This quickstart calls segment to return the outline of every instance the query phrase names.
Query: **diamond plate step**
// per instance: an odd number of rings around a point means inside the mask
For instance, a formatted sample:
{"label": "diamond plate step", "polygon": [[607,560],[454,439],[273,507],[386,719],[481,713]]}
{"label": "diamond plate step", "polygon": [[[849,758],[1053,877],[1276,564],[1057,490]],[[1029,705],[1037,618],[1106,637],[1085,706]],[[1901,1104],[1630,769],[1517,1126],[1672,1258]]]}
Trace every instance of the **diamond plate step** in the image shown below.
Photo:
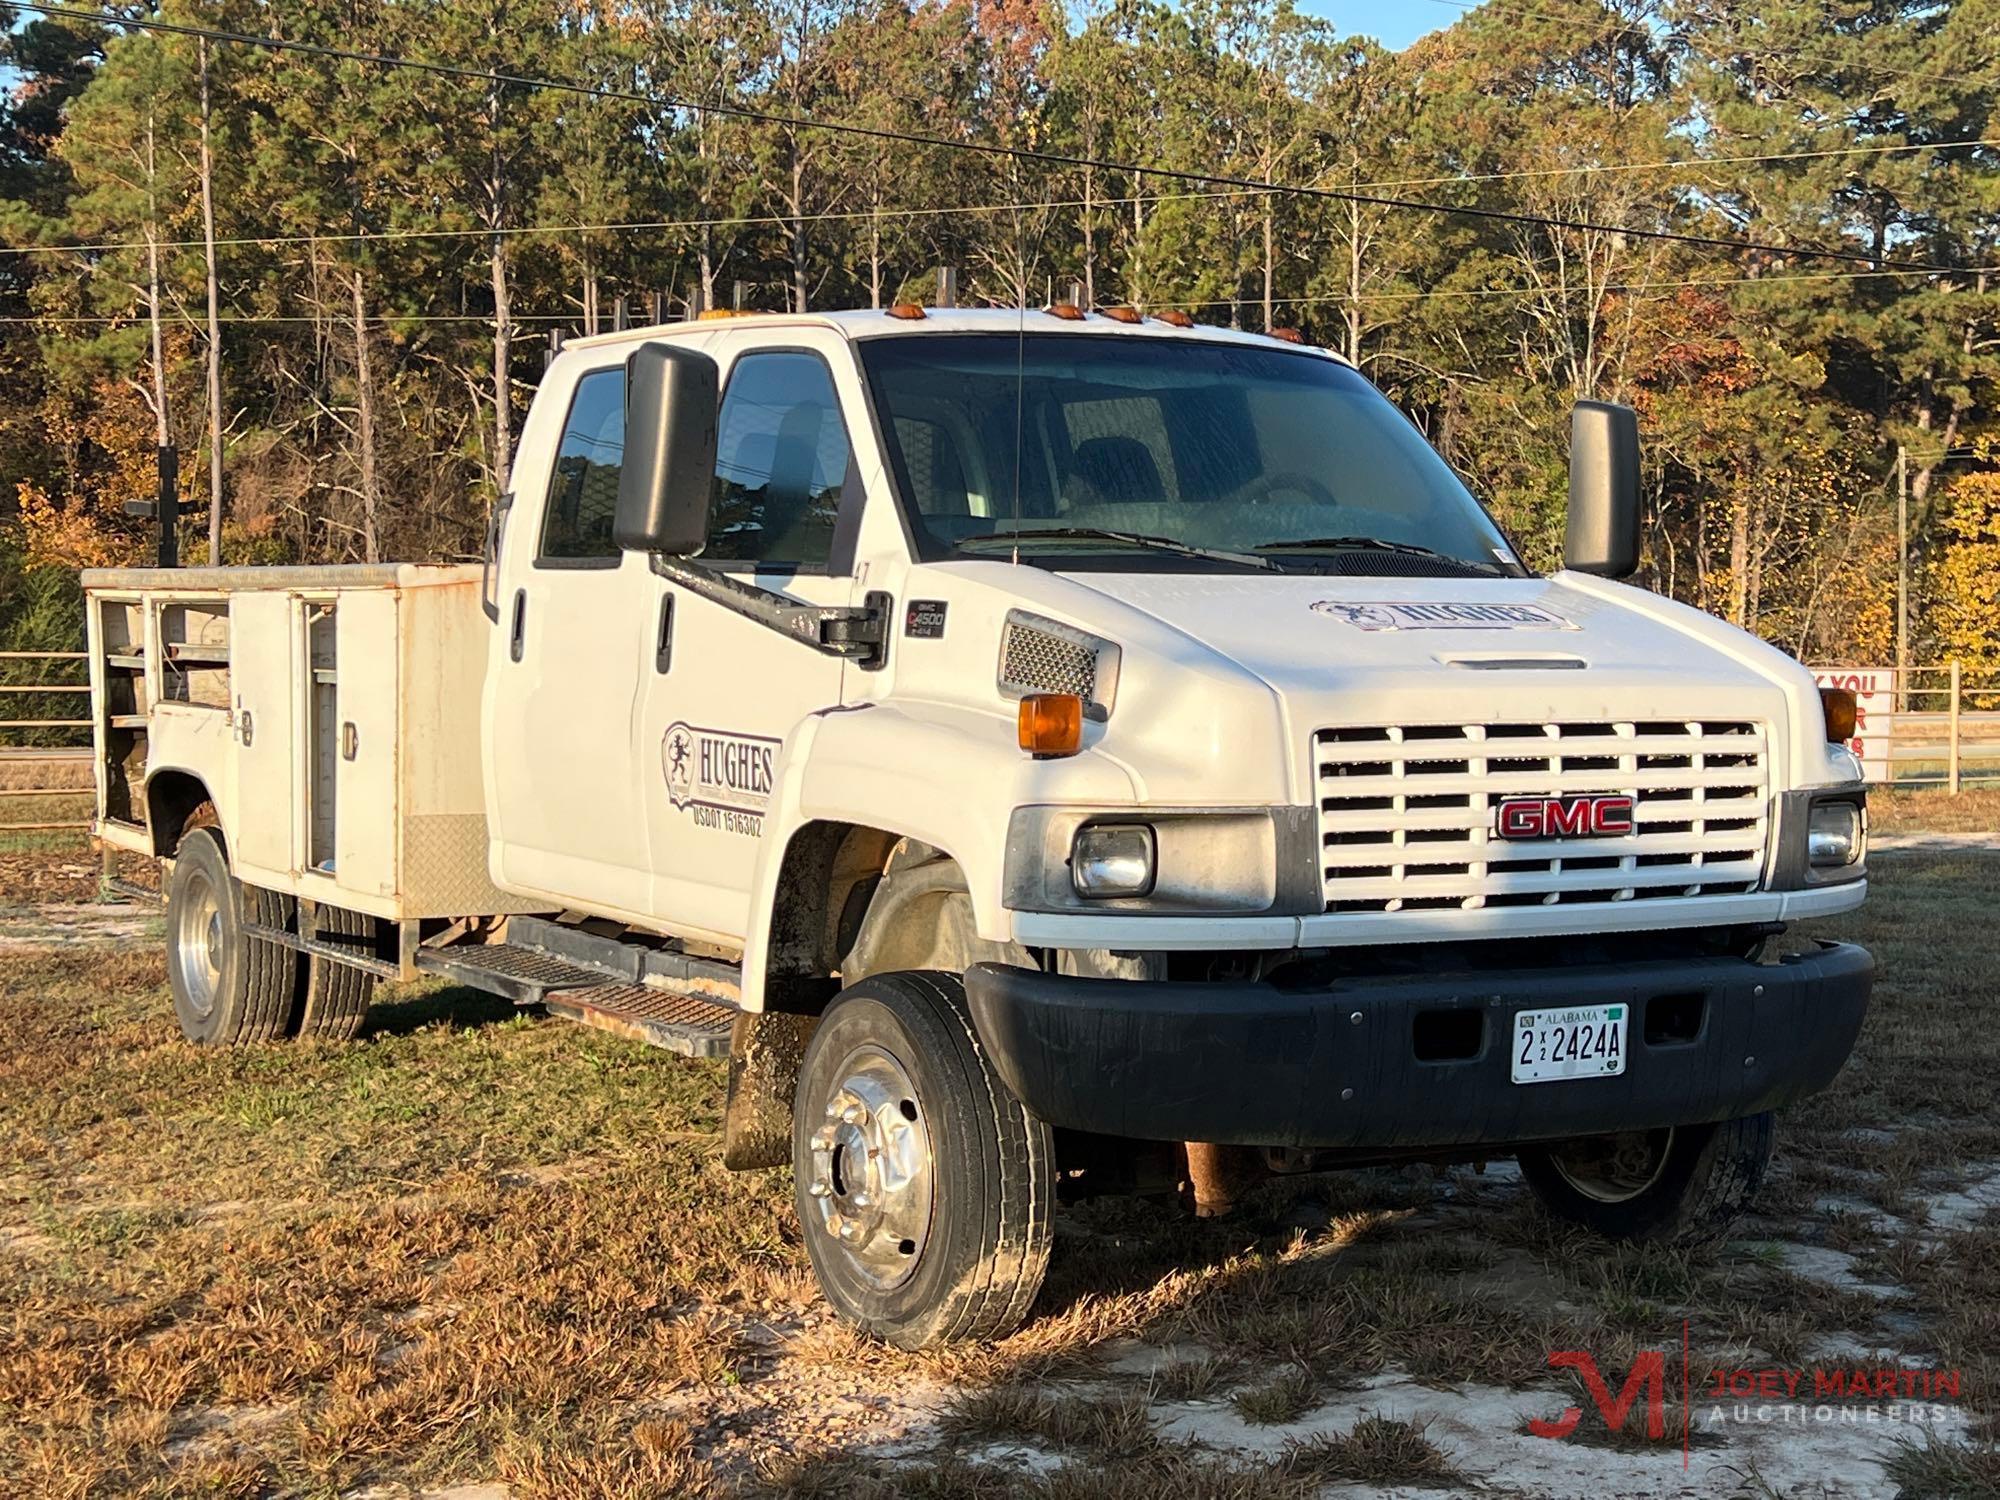
{"label": "diamond plate step", "polygon": [[549,991],[605,984],[604,975],[529,948],[505,943],[418,950],[415,967],[450,978],[471,987],[499,995],[518,1004],[540,1004]]}
{"label": "diamond plate step", "polygon": [[586,989],[551,991],[542,1001],[547,1012],[693,1058],[720,1058],[728,1055],[735,1010],[694,996],[680,995],[640,985],[598,984]]}
{"label": "diamond plate step", "polygon": [[548,1013],[692,1057],[711,1058],[727,1056],[735,1008],[711,999],[654,986],[608,980],[601,970],[583,967],[534,949],[510,943],[419,950],[416,967],[523,1005],[540,1004]]}

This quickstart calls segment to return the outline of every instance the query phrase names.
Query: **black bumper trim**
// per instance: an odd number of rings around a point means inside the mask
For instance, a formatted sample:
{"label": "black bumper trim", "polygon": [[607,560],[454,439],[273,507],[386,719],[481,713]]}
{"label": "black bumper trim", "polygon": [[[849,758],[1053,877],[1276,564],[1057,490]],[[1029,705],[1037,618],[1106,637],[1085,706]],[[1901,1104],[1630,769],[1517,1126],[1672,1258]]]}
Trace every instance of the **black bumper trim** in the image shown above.
{"label": "black bumper trim", "polygon": [[[1416,1148],[1511,1143],[1738,1118],[1777,1107],[1827,1087],[1841,1069],[1858,1035],[1874,978],[1874,959],[1854,944],[1825,944],[1775,965],[1716,958],[1344,981],[1331,989],[1287,990],[1265,983],[1146,982],[1067,977],[997,964],[976,964],[965,977],[975,1028],[1003,1078],[1033,1113],[1055,1126],[1140,1139],[1312,1147]],[[1618,1077],[1512,1084],[1507,1050],[1515,1011],[1621,1001],[1633,1006],[1626,1071]],[[1476,1053],[1448,1061],[1419,1060],[1413,1031],[1419,1014],[1469,1010],[1483,1014]],[[1647,1042],[1644,1005],[1669,997],[1702,997],[1700,1026],[1687,1040]]]}

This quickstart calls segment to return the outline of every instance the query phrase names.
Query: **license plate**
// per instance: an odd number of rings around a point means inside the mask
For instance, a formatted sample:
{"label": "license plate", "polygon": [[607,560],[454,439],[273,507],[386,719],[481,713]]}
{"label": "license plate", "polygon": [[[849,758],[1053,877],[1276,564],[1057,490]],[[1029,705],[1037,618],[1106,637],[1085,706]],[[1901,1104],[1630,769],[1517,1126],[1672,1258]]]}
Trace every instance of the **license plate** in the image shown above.
{"label": "license plate", "polygon": [[1625,1071],[1628,1007],[1619,1004],[1517,1012],[1514,1019],[1511,1077],[1515,1084],[1620,1075]]}

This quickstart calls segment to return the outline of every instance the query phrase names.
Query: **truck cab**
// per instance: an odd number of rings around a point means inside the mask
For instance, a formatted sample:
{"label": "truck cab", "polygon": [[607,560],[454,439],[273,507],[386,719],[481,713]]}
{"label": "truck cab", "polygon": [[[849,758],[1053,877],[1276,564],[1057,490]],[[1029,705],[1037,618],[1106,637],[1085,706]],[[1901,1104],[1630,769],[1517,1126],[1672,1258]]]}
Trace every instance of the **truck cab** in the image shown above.
{"label": "truck cab", "polygon": [[[1575,417],[1568,565],[1538,575],[1415,428],[1348,364],[1322,349],[1137,312],[891,310],[718,318],[575,341],[549,367],[526,424],[479,585],[487,645],[476,732],[489,886],[509,913],[544,913],[676,964],[731,967],[729,1162],[792,1166],[805,1242],[835,1309],[867,1330],[908,1346],[1003,1333],[1025,1317],[1043,1276],[1058,1185],[1182,1180],[1199,1210],[1223,1208],[1249,1177],[1296,1168],[1513,1155],[1551,1211],[1617,1237],[1709,1232],[1747,1199],[1770,1156],[1774,1109],[1831,1083],[1856,1039],[1873,972],[1865,951],[1784,937],[1789,922],[1849,910],[1865,897],[1865,788],[1831,702],[1793,659],[1718,620],[1618,581],[1638,562],[1638,429],[1630,411],[1586,402]],[[256,928],[279,941],[282,902]]]}

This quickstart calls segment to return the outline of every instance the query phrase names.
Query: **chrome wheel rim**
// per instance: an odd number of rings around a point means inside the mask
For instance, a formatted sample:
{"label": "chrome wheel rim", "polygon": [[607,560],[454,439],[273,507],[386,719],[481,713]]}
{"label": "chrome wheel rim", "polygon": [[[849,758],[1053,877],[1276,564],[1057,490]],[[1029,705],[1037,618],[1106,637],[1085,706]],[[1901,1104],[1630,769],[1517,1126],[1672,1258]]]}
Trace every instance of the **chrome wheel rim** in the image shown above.
{"label": "chrome wheel rim", "polygon": [[857,1049],[841,1064],[811,1139],[806,1199],[824,1234],[862,1278],[878,1289],[894,1288],[915,1271],[928,1237],[933,1219],[933,1154],[926,1114],[906,1068],[885,1050],[871,1046]]}
{"label": "chrome wheel rim", "polygon": [[1676,1131],[1671,1128],[1594,1137],[1566,1143],[1549,1151],[1549,1161],[1565,1183],[1582,1196],[1608,1204],[1630,1202],[1659,1182],[1672,1149]]}
{"label": "chrome wheel rim", "polygon": [[190,871],[181,889],[182,900],[173,925],[174,956],[187,1006],[196,1020],[206,1019],[213,1011],[220,984],[225,943],[220,895],[205,871]]}

